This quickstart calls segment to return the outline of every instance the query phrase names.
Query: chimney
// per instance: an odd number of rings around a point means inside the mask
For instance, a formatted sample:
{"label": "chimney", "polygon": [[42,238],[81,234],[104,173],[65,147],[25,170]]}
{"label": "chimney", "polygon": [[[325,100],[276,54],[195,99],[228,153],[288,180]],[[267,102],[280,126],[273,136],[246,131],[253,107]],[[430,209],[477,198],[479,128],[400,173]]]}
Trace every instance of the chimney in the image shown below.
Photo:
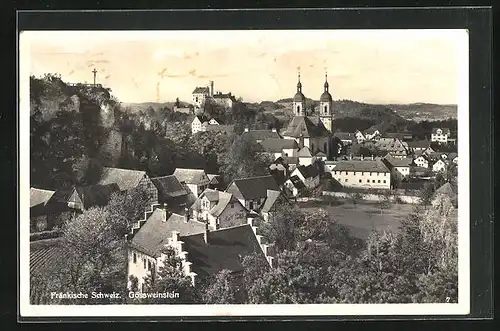
{"label": "chimney", "polygon": [[246,128],[245,127],[244,132],[249,132],[249,130],[250,129]]}
{"label": "chimney", "polygon": [[184,209],[184,222],[186,222],[186,224],[189,220],[190,215],[189,214],[189,210],[186,206]]}
{"label": "chimney", "polygon": [[205,230],[203,234],[203,237],[205,244],[209,245],[208,244],[208,237],[209,231],[208,222],[206,222],[205,225]]}

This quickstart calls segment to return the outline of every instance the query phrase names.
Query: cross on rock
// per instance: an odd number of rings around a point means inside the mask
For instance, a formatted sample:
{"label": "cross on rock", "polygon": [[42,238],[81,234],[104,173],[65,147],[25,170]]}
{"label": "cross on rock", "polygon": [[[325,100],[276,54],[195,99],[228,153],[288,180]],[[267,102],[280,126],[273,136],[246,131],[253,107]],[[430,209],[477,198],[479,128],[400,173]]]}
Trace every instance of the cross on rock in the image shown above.
{"label": "cross on rock", "polygon": [[96,85],[96,76],[97,70],[94,68],[92,72],[93,72],[94,76],[94,85]]}

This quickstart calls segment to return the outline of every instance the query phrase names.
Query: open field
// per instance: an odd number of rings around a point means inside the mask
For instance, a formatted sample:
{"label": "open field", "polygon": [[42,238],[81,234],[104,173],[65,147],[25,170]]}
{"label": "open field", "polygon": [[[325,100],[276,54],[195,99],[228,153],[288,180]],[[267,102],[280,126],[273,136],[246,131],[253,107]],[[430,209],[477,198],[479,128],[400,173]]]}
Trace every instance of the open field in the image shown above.
{"label": "open field", "polygon": [[344,200],[340,200],[343,204],[330,206],[327,202],[317,201],[301,202],[297,203],[300,208],[311,211],[315,209],[322,208],[331,214],[336,221],[350,229],[351,234],[362,239],[366,239],[370,234],[373,229],[381,231],[385,230],[397,232],[401,219],[406,219],[415,206],[406,204],[392,204],[388,209],[380,210],[377,203],[365,202],[359,202],[355,205],[348,201]]}

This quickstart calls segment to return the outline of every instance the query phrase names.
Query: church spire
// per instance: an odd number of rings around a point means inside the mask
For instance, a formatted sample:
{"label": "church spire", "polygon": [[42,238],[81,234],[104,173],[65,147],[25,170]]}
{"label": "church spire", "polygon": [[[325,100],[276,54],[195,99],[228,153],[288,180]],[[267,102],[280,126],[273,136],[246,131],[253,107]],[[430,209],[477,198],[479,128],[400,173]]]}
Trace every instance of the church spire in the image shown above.
{"label": "church spire", "polygon": [[297,67],[298,73],[298,77],[297,92],[301,92],[302,85],[300,79],[300,67]]}
{"label": "church spire", "polygon": [[327,92],[328,92],[329,86],[328,81],[326,68],[325,71],[325,76],[324,91]]}

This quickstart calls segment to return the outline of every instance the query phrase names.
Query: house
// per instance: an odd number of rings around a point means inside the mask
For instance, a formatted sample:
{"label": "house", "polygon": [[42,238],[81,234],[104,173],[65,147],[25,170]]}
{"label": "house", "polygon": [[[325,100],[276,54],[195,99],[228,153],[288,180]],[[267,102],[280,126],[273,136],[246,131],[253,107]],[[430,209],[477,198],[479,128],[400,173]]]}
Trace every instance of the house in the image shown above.
{"label": "house", "polygon": [[234,226],[235,218],[241,219],[243,223],[238,224],[246,224],[246,217],[248,210],[241,204],[239,200],[230,193],[210,189],[206,189],[202,193],[191,207],[192,214],[192,219],[200,221],[208,224],[210,229],[214,230],[225,227]]}
{"label": "house", "polygon": [[441,159],[438,160],[432,164],[432,168],[433,172],[443,172],[446,170],[446,166],[447,166],[446,162]]}
{"label": "house", "polygon": [[373,189],[391,189],[391,172],[381,160],[340,160],[336,165],[332,173],[332,178],[333,178],[342,185],[346,187]]}
{"label": "house", "polygon": [[297,152],[297,156],[299,159],[299,164],[302,165],[309,165],[313,163],[314,159],[310,149],[306,146],[305,146]]}
{"label": "house", "polygon": [[415,178],[426,179],[430,179],[432,175],[431,171],[429,168],[416,166],[411,166],[410,169],[410,177]]}
{"label": "house", "polygon": [[423,150],[422,154],[426,154],[427,155],[432,154],[437,152],[430,146],[428,147],[427,148]]}
{"label": "house", "polygon": [[109,202],[113,193],[120,192],[118,185],[114,184],[100,185],[78,186],[55,191],[45,203],[43,207],[39,203],[34,209],[36,217],[32,218],[32,229],[36,231],[41,231],[50,230],[57,226],[61,226],[66,221],[76,217],[84,211],[92,207],[101,207],[106,206]]}
{"label": "house", "polygon": [[206,116],[202,115],[196,115],[191,123],[191,125],[192,135],[196,134],[196,133],[201,131],[205,131],[208,124],[209,119]]}
{"label": "house", "polygon": [[209,86],[199,87],[197,87],[193,90],[192,95],[192,101],[196,109],[197,108],[203,108],[206,100],[207,99],[213,96],[214,92],[214,86],[213,81],[209,81]]}
{"label": "house", "polygon": [[429,159],[427,155],[426,154],[422,154],[415,158],[414,158],[413,162],[414,162],[416,166],[423,168],[429,168]]}
{"label": "house", "polygon": [[[136,223],[129,234],[126,235],[128,261],[127,276],[128,280],[132,276],[136,277],[138,281],[138,288],[142,293],[145,278],[153,272],[158,270],[159,265],[161,265],[162,250],[168,243],[168,239],[174,233],[182,235],[187,235],[205,232],[206,224],[195,220],[190,220],[188,216],[169,212],[165,209],[159,208],[159,205],[153,205],[151,210],[145,213],[145,217]],[[131,282],[127,285],[130,289]]]}
{"label": "house", "polygon": [[158,204],[166,205],[168,209],[172,211],[179,212],[184,211],[184,209],[189,207],[195,202],[196,198],[192,192],[179,182],[176,176],[172,175],[167,176],[155,177],[151,179],[158,191]]}
{"label": "house", "polygon": [[450,129],[446,128],[433,128],[431,134],[431,140],[432,142],[436,142],[440,144],[447,144],[451,134]]}
{"label": "house", "polygon": [[295,140],[278,138],[268,138],[260,142],[265,152],[271,155],[275,159],[281,157],[296,156],[299,149],[297,142]]}
{"label": "house", "polygon": [[212,99],[216,104],[226,108],[232,108],[234,103],[236,103],[236,98],[230,93],[224,93],[218,92],[214,94],[213,93]]}
{"label": "house", "polygon": [[207,174],[207,176],[209,180],[208,188],[212,189],[223,190],[223,184],[222,176],[221,176],[217,174]]}
{"label": "house", "polygon": [[363,142],[367,140],[367,139],[361,131],[357,130],[356,131],[355,133],[354,133],[356,141],[358,144]]}
{"label": "house", "polygon": [[100,181],[97,183],[100,185],[116,184],[121,192],[130,192],[134,190],[139,189],[147,193],[149,197],[147,204],[149,205],[158,203],[158,191],[145,171],[132,170],[128,169],[114,168],[105,167],[102,172]]}
{"label": "house", "polygon": [[243,133],[242,136],[247,137],[259,143],[267,139],[273,138],[278,139],[282,138],[279,134],[276,129],[268,130],[250,130],[247,128],[245,128]]}
{"label": "house", "polygon": [[291,177],[296,176],[301,180],[308,189],[312,189],[316,188],[319,184],[319,173],[317,169],[314,165],[302,165],[298,167],[291,173]]}
{"label": "house", "polygon": [[448,154],[448,161],[449,161],[455,164],[458,164],[458,154],[453,152]]}
{"label": "house", "polygon": [[291,176],[285,183],[285,187],[290,190],[291,194],[293,197],[297,197],[300,193],[305,191],[307,188],[302,180],[297,176]]}
{"label": "house", "polygon": [[189,190],[193,193],[196,198],[209,186],[210,181],[208,177],[203,169],[194,169],[180,168],[176,168],[173,174],[181,184],[185,184]]}
{"label": "house", "polygon": [[271,218],[273,214],[277,209],[280,204],[289,204],[289,202],[285,195],[280,191],[271,190],[267,190],[267,197],[260,209],[260,213],[263,219],[267,222]]}
{"label": "house", "polygon": [[396,178],[400,180],[409,177],[410,173],[410,167],[413,162],[413,158],[397,158],[393,157],[389,154],[382,160],[385,164],[391,171],[392,175]]}
{"label": "house", "polygon": [[47,215],[45,207],[47,203],[56,191],[33,188],[33,186],[30,190],[30,232],[37,232],[42,231],[47,228]]}
{"label": "house", "polygon": [[279,191],[280,189],[274,178],[270,175],[254,177],[233,180],[226,189],[225,191],[232,194],[240,201],[243,206],[249,210],[259,211],[259,209],[267,198],[267,190]]}
{"label": "house", "polygon": [[327,160],[327,156],[324,152],[320,151],[318,151],[314,156],[314,160],[320,161],[324,161],[323,162]]}
{"label": "house", "polygon": [[357,136],[356,138],[355,134],[344,132],[335,132],[334,135],[337,138],[345,145],[350,145],[355,141],[357,141]]}
{"label": "house", "polygon": [[262,237],[256,234],[257,229],[249,219],[248,224],[210,231],[204,223],[187,219],[182,216],[173,214],[169,216],[165,210],[157,208],[142,220],[138,222],[131,232],[126,237],[128,245],[128,289],[132,287],[131,277],[136,278],[139,291],[144,292],[144,281],[147,276],[159,271],[165,257],[163,249],[169,247],[173,249],[182,262],[182,269],[185,275],[191,278],[193,285],[198,285],[197,280],[212,276],[225,269],[230,270],[233,275],[241,275],[243,271],[242,258],[255,253],[270,265],[272,265],[272,257],[267,255],[268,245],[261,243]]}
{"label": "house", "polygon": [[364,136],[365,140],[374,140],[378,138],[376,137],[380,137],[381,134],[380,134],[379,130],[375,129],[368,129],[364,131]]}
{"label": "house", "polygon": [[407,156],[409,152],[408,149],[408,143],[404,142],[397,138],[380,138],[374,143],[372,143],[374,147],[382,151],[390,152],[392,156],[398,158],[403,158]]}
{"label": "house", "polygon": [[409,141],[407,142],[409,149],[411,153],[419,154],[424,152],[430,145],[430,141],[426,140],[417,140],[413,141]]}

